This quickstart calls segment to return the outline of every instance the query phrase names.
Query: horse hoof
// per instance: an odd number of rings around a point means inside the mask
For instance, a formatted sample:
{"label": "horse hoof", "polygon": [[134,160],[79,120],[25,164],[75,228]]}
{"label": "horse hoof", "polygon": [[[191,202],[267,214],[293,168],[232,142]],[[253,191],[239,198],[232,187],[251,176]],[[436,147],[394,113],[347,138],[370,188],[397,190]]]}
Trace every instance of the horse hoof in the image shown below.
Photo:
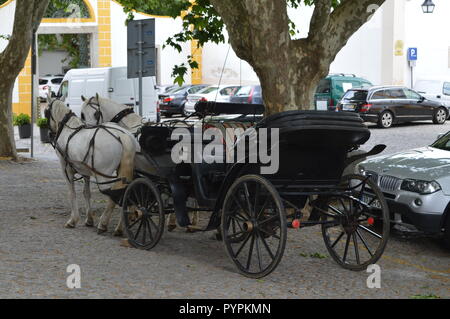
{"label": "horse hoof", "polygon": [[119,230],[115,230],[113,234],[114,237],[122,237],[123,235],[123,231]]}
{"label": "horse hoof", "polygon": [[65,225],[65,228],[70,229],[74,229],[75,228],[75,224],[74,226],[71,222],[67,222]]}
{"label": "horse hoof", "polygon": [[97,230],[97,234],[99,235],[103,234],[107,232],[107,231],[106,227],[105,229],[98,228]]}
{"label": "horse hoof", "polygon": [[92,222],[87,221],[86,223],[85,221],[85,226],[90,228],[93,227],[94,227],[94,223]]}
{"label": "horse hoof", "polygon": [[168,227],[168,231],[171,232],[173,232],[176,228],[178,226],[174,225],[169,225]]}

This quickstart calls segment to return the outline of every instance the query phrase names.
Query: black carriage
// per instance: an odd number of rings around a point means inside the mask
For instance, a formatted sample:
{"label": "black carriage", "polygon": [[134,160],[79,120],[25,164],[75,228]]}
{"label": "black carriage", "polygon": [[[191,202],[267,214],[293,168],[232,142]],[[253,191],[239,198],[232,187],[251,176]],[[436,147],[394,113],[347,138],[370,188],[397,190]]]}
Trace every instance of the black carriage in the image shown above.
{"label": "black carriage", "polygon": [[[252,278],[261,278],[271,273],[281,261],[285,248],[289,229],[320,225],[325,244],[332,258],[342,267],[352,270],[364,270],[380,258],[385,248],[389,235],[390,224],[388,207],[382,193],[370,177],[351,174],[343,177],[344,170],[354,162],[366,156],[378,154],[384,150],[385,146],[378,146],[368,153],[348,156],[370,139],[370,132],[357,114],[326,112],[293,111],[277,114],[263,119],[251,127],[254,131],[279,129],[279,169],[277,173],[268,175],[261,173],[262,164],[258,162],[251,164],[246,157],[233,164],[219,163],[175,164],[171,157],[172,147],[178,142],[170,140],[173,129],[180,126],[177,122],[155,125],[146,125],[141,129],[140,141],[143,163],[149,167],[136,172],[137,177],[128,187],[122,201],[125,228],[130,243],[136,248],[151,249],[159,242],[165,228],[165,215],[175,213],[179,224],[189,224],[187,211],[207,211],[211,213],[209,224],[204,231],[218,230],[230,257],[242,274]],[[226,127],[255,120],[254,113],[261,110],[262,106],[251,106],[214,103],[203,103],[196,107],[203,115],[223,113],[243,115],[231,123],[225,121]],[[190,197],[196,199],[197,207],[187,207],[186,201]],[[209,121],[207,127],[214,126],[214,121]],[[191,126],[190,133],[195,134]]]}

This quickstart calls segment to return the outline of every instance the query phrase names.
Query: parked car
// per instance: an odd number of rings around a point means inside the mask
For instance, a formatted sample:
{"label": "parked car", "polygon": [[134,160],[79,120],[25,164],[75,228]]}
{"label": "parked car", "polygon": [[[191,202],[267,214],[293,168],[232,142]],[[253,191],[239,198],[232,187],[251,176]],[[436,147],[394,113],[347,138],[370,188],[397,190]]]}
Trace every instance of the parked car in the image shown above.
{"label": "parked car", "polygon": [[194,94],[209,86],[207,85],[186,85],[178,88],[174,90],[169,90],[169,92],[159,95],[159,103],[161,114],[167,117],[172,117],[172,115],[177,114],[185,115],[185,105],[189,94]]}
{"label": "parked car", "polygon": [[416,82],[414,89],[428,99],[437,102],[441,103],[450,109],[450,81],[434,80],[420,80]]}
{"label": "parked car", "polygon": [[[413,225],[418,229],[428,233],[438,234],[443,232],[446,243],[450,246],[450,132],[440,138],[430,146],[399,153],[392,155],[375,157],[358,165],[359,172],[369,176],[378,183],[385,196],[392,213],[397,215],[391,217],[399,222]],[[372,203],[375,207],[378,203]]]}
{"label": "parked car", "polygon": [[338,110],[354,112],[358,112],[365,121],[370,122],[377,123],[380,128],[389,128],[395,123],[431,120],[436,124],[444,124],[448,118],[449,112],[447,108],[441,103],[430,101],[418,93],[405,87],[389,86],[379,86],[366,89],[353,89],[348,91],[338,105]]}
{"label": "parked car", "polygon": [[354,88],[364,88],[373,86],[371,82],[365,79],[356,76],[356,75],[335,74],[331,74],[324,79],[320,81],[315,95],[315,104],[317,110],[326,111],[336,111],[336,108],[339,102],[347,91]]}
{"label": "parked car", "polygon": [[45,100],[47,97],[47,93],[51,93],[52,97],[55,97],[59,89],[64,76],[60,75],[54,75],[56,76],[49,75],[48,76],[42,77],[39,78],[39,96],[41,100]]}
{"label": "parked car", "polygon": [[262,90],[260,85],[251,85],[249,86],[244,86],[239,89],[234,96],[231,97],[230,100],[231,103],[236,103],[257,104],[263,104],[262,94]]}
{"label": "parked car", "polygon": [[230,98],[239,90],[240,86],[236,85],[223,85],[219,86],[211,86],[207,87],[200,91],[195,94],[188,95],[186,104],[185,105],[185,113],[189,115],[195,112],[195,105],[200,101],[207,101],[226,102],[230,102]]}
{"label": "parked car", "polygon": [[[113,100],[118,103],[124,104],[135,108],[136,113],[139,108],[139,102],[138,79],[127,79],[127,67],[110,67],[106,68],[73,69],[68,72],[64,78],[57,96],[80,117],[81,107],[83,103],[81,97],[82,95],[88,98],[94,96],[98,93],[101,97]],[[143,116],[148,120],[153,121],[157,121],[158,117],[157,106],[157,96],[154,84],[154,78],[149,77],[143,79]]]}
{"label": "parked car", "polygon": [[180,88],[180,86],[179,85],[175,85],[171,84],[172,85],[164,85],[156,86],[156,91],[158,95],[166,93],[172,90]]}

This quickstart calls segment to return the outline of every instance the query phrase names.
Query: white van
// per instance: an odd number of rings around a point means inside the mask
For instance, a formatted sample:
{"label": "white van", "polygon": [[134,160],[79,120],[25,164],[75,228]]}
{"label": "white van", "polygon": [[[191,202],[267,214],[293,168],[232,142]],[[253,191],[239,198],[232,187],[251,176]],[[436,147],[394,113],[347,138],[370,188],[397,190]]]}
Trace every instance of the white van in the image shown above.
{"label": "white van", "polygon": [[[134,107],[136,112],[139,113],[139,102],[138,79],[127,79],[127,67],[110,67],[106,68],[72,69],[65,76],[62,82],[57,96],[69,106],[77,116],[81,116],[82,95],[88,98],[94,96],[98,93],[102,97],[110,99],[116,102]],[[143,117],[150,121],[157,121],[157,96],[155,86],[155,77],[147,77],[143,79]]]}
{"label": "white van", "polygon": [[418,80],[415,85],[414,89],[428,99],[434,101],[441,103],[450,109],[450,81],[436,80]]}

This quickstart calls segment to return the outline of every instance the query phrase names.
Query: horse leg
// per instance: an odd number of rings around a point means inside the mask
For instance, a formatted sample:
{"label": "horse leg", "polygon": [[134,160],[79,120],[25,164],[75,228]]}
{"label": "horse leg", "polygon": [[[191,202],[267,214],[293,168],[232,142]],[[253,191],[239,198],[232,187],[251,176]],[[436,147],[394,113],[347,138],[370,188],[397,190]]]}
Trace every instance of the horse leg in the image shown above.
{"label": "horse leg", "polygon": [[106,232],[112,215],[112,213],[116,205],[113,200],[109,199],[107,206],[100,218],[97,228],[98,235]]}
{"label": "horse leg", "polygon": [[172,213],[169,215],[168,224],[168,231],[171,232],[177,228],[176,219],[176,217],[174,213]]}
{"label": "horse leg", "polygon": [[85,226],[89,227],[93,227],[94,225],[94,217],[91,208],[91,200],[90,181],[90,177],[84,177],[84,188],[83,193],[85,201],[86,213],[86,217]]}
{"label": "horse leg", "polygon": [[75,228],[80,219],[80,215],[78,205],[76,198],[75,186],[74,179],[74,175],[69,168],[64,168],[66,179],[68,183],[69,189],[69,198],[71,206],[71,216],[69,220],[65,225],[66,228]]}

